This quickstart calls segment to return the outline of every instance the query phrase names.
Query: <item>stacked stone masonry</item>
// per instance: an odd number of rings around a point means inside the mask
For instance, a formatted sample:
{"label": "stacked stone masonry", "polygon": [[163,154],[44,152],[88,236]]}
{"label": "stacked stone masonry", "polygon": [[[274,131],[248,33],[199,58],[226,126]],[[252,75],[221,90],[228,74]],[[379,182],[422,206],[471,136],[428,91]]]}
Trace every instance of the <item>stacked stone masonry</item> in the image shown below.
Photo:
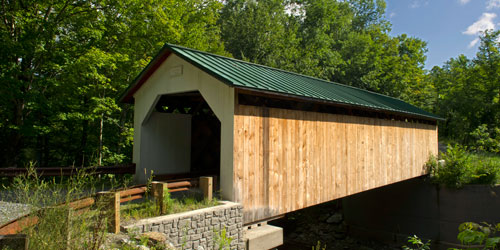
{"label": "stacked stone masonry", "polygon": [[168,239],[167,241],[177,249],[190,250],[206,250],[217,249],[217,239],[225,229],[227,237],[232,238],[230,249],[245,249],[243,222],[243,208],[241,204],[224,201],[218,206],[191,211],[183,213],[168,215],[140,220],[133,224],[125,226],[125,230],[137,233],[154,232],[166,233]]}

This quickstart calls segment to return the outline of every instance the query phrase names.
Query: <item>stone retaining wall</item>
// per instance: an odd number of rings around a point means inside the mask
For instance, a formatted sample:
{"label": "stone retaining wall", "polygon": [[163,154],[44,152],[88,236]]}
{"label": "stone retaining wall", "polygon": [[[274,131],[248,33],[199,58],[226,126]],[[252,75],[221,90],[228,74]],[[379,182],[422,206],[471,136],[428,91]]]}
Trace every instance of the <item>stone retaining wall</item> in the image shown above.
{"label": "stone retaining wall", "polygon": [[221,233],[224,228],[227,236],[232,238],[230,249],[244,249],[243,208],[241,204],[224,201],[218,206],[191,211],[187,212],[144,219],[136,222],[130,225],[124,226],[126,230],[138,233],[153,232],[158,232],[165,233],[168,238],[168,242],[176,248],[200,250],[206,250],[215,249],[217,245],[216,236]]}

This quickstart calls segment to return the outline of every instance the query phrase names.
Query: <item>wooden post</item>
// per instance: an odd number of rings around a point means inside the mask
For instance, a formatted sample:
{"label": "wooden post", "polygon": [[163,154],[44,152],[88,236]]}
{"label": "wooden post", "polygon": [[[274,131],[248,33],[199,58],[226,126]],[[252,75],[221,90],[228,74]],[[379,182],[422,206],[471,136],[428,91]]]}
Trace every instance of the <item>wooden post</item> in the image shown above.
{"label": "wooden post", "polygon": [[200,177],[200,187],[203,191],[204,195],[204,198],[208,200],[212,200],[213,188],[213,178],[211,177]]}
{"label": "wooden post", "polygon": [[167,210],[165,201],[164,199],[167,194],[165,193],[168,192],[168,185],[167,183],[159,182],[152,182],[152,187],[153,197],[155,198],[158,209],[159,214],[161,215],[166,214]]}
{"label": "wooden post", "polygon": [[219,189],[218,184],[218,176],[214,175],[216,176],[212,176],[213,178],[213,188],[214,190],[218,190]]}
{"label": "wooden post", "polygon": [[0,235],[0,249],[22,250],[28,250],[29,240],[28,241],[28,236],[24,234],[15,234],[13,235]]}
{"label": "wooden post", "polygon": [[98,209],[101,209],[108,221],[108,232],[115,233],[115,234],[120,232],[120,192],[100,192],[96,195],[98,195]]}

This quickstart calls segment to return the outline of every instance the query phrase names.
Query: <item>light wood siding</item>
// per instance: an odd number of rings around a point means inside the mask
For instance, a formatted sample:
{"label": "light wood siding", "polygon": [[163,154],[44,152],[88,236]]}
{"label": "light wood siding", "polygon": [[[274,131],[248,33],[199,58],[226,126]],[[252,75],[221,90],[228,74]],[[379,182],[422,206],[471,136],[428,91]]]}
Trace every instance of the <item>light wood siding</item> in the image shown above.
{"label": "light wood siding", "polygon": [[424,166],[430,154],[437,154],[437,126],[418,123],[341,115],[240,105],[236,105],[234,121],[234,183],[233,196],[235,201],[244,204],[244,223],[254,222],[349,195],[426,174]]}

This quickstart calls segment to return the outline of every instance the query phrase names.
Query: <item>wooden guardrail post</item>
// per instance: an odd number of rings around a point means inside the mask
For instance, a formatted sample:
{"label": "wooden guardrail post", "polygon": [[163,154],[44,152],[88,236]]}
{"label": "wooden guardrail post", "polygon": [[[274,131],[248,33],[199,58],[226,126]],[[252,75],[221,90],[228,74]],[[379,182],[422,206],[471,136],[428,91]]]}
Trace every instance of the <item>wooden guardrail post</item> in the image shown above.
{"label": "wooden guardrail post", "polygon": [[199,184],[200,182],[200,188],[203,190],[204,198],[208,200],[212,200],[213,188],[213,177],[200,177]]}
{"label": "wooden guardrail post", "polygon": [[167,210],[166,204],[164,199],[166,195],[166,192],[168,192],[168,185],[167,183],[159,182],[152,182],[152,189],[153,197],[154,197],[160,214],[166,214]]}
{"label": "wooden guardrail post", "polygon": [[98,209],[102,209],[102,212],[107,219],[108,224],[107,231],[115,234],[120,232],[120,192],[97,192],[98,200],[97,198],[98,204]]}
{"label": "wooden guardrail post", "polygon": [[25,234],[15,234],[13,235],[0,235],[0,249],[22,250],[28,250],[29,240],[28,241],[28,236]]}

